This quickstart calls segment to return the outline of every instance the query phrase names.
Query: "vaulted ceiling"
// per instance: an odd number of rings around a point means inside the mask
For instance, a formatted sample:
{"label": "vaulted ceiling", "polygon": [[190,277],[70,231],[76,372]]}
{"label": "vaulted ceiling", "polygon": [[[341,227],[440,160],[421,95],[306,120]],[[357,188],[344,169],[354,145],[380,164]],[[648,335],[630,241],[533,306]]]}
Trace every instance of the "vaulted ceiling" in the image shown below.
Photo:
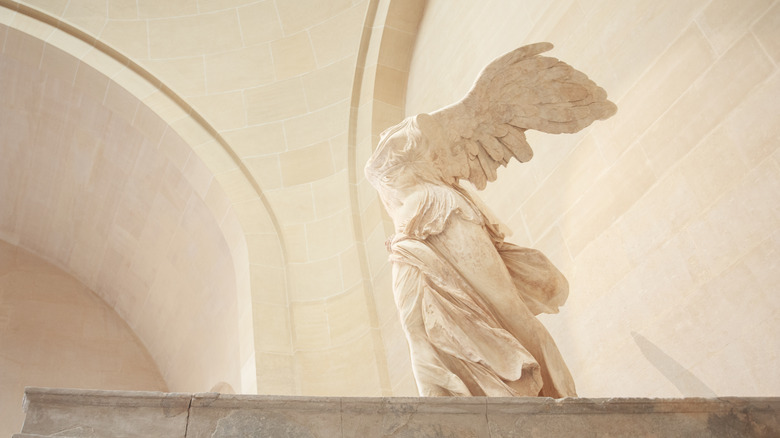
{"label": "vaulted ceiling", "polygon": [[[379,206],[363,180],[361,166],[378,131],[402,117],[406,74],[423,1],[264,1],[242,0],[171,2],[124,0],[71,2],[1,0],[0,20],[2,24],[3,146],[2,237],[60,265],[98,293],[125,318],[151,352],[172,390],[206,390],[221,379],[243,392],[255,392],[259,384],[265,393],[328,393],[327,382],[347,379],[354,371],[337,365],[336,357],[348,356],[368,366],[362,371],[376,394],[389,393],[403,378],[390,379],[380,328],[393,319],[391,311],[377,314],[372,283],[376,276],[389,274],[383,254],[368,254],[365,239],[382,240],[384,227]],[[215,363],[180,372],[208,351]],[[307,380],[303,377],[324,369],[334,378]]]}

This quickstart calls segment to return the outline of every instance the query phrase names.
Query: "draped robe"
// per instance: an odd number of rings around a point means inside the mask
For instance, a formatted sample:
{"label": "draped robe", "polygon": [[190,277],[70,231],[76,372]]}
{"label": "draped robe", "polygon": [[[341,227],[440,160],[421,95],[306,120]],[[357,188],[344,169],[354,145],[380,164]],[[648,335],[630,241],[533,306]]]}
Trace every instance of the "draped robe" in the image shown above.
{"label": "draped robe", "polygon": [[535,316],[541,312],[556,313],[567,297],[568,285],[564,277],[541,252],[505,242],[497,227],[490,222],[467,192],[458,185],[422,183],[416,188],[413,210],[388,243],[393,270],[393,291],[410,347],[414,374],[422,396],[457,396],[476,395],[499,396],[576,396],[574,383],[552,338]]}

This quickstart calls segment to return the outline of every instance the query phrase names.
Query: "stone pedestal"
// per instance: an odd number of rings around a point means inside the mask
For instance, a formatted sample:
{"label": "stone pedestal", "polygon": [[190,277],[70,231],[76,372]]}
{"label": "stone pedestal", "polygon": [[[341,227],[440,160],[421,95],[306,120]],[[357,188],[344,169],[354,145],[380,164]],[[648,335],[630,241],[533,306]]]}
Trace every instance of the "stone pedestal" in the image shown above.
{"label": "stone pedestal", "polygon": [[276,438],[387,437],[467,437],[490,438],[519,437],[657,436],[662,437],[780,437],[780,398],[654,399],[591,399],[573,398],[556,400],[547,398],[377,398],[226,395],[214,393],[185,394],[149,392],[97,391],[61,389],[27,388],[25,396],[26,416],[22,432],[14,438],[49,437],[198,437],[272,437]]}

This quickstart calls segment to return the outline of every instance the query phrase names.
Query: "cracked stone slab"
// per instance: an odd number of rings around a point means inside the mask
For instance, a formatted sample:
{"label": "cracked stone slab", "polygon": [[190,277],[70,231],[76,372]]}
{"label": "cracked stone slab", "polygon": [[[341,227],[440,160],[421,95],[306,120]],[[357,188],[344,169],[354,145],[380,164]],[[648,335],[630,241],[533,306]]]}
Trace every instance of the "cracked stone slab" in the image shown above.
{"label": "cracked stone slab", "polygon": [[58,389],[46,388],[26,388],[25,392],[24,407],[26,414],[22,429],[23,436],[28,436],[99,437],[133,438],[138,437],[184,437],[191,395],[179,393]]}
{"label": "cracked stone slab", "polygon": [[398,397],[394,398],[345,398],[342,402],[343,437],[402,437],[406,438],[429,437],[462,437],[489,438],[485,399],[477,397],[447,397],[437,398]]}
{"label": "cracked stone slab", "polygon": [[641,436],[676,437],[706,436],[711,437],[767,437],[780,436],[780,398],[696,398],[674,399],[623,398],[607,399],[569,398],[560,399],[540,398],[487,398],[487,411],[491,438],[528,437],[553,437],[614,436],[618,437]]}
{"label": "cracked stone slab", "polygon": [[187,438],[236,437],[320,438],[333,437],[341,437],[341,399],[324,397],[266,396],[206,393],[193,395],[190,420],[187,432]]}
{"label": "cracked stone slab", "polygon": [[35,388],[27,388],[25,398],[26,415],[23,430],[13,438],[70,437],[110,437],[133,438],[165,437],[216,438],[242,437],[305,438],[416,438],[431,437],[462,438],[641,436],[685,437],[694,436],[721,437],[780,437],[780,397],[759,398],[661,399],[619,398],[613,399],[551,398],[417,397],[382,398],[228,395],[215,393],[171,394],[156,392],[101,391]]}

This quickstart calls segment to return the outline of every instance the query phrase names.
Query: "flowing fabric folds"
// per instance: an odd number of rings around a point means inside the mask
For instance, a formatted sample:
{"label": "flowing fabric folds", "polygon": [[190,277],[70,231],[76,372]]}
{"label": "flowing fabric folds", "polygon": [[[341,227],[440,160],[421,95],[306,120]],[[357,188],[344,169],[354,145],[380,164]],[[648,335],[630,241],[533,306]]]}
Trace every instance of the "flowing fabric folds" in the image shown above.
{"label": "flowing fabric folds", "polygon": [[[412,351],[414,373],[422,395],[467,395],[512,396],[537,395],[543,387],[542,375],[539,362],[514,335],[504,328],[488,304],[459,271],[457,265],[434,247],[431,240],[398,235],[390,242],[391,258],[394,264],[394,288],[396,300]],[[568,290],[565,279],[541,252],[498,241],[496,246],[509,271],[520,299],[526,302],[534,314],[557,311],[557,306],[565,300]],[[452,220],[462,220],[454,214]]]}

